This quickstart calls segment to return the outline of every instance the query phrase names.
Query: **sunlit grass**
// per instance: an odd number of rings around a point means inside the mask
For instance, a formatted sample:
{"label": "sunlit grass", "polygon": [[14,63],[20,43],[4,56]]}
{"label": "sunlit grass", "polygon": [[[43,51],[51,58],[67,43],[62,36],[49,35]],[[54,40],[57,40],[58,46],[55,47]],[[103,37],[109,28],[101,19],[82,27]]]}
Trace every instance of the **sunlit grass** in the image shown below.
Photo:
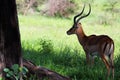
{"label": "sunlit grass", "polygon": [[57,27],[66,27],[66,23],[68,25],[70,25],[71,22],[70,19],[64,18],[56,18],[58,17],[55,18],[46,16],[45,18],[45,16],[41,16],[35,15],[25,16],[19,15],[20,26],[24,26],[24,25],[28,27],[30,26],[39,27],[37,26],[46,27],[52,27],[50,28],[54,27],[52,28]]}

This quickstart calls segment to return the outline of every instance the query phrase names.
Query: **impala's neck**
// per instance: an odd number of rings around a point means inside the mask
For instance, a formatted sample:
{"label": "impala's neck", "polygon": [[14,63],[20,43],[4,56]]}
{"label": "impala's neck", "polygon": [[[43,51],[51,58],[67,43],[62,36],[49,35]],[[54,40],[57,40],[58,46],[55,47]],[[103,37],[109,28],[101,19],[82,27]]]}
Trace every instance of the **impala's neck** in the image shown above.
{"label": "impala's neck", "polygon": [[81,45],[84,45],[85,41],[86,36],[87,37],[84,32],[82,28],[83,27],[78,27],[77,31],[76,29],[76,34]]}

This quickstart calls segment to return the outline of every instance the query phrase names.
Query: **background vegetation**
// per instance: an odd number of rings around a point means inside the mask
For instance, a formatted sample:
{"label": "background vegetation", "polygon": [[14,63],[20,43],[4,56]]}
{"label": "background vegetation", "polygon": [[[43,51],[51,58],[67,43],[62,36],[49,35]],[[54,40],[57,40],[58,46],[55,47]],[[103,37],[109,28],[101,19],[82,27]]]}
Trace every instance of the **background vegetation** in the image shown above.
{"label": "background vegetation", "polygon": [[[120,16],[120,5],[119,0],[99,0],[101,1],[95,0],[33,0],[33,3],[29,8],[30,0],[17,0],[18,11],[21,37],[22,45],[23,57],[31,61],[40,66],[43,66],[55,71],[63,75],[68,76],[74,80],[105,80],[106,69],[104,64],[103,63],[100,58],[96,58],[95,60],[95,64],[92,66],[88,66],[86,63],[85,54],[82,48],[79,44],[75,35],[67,36],[66,31],[72,26],[73,22],[73,17],[78,13],[79,13],[82,8],[84,3],[86,4],[85,14],[86,13],[88,8],[87,4],[90,3],[92,7],[92,11],[90,16],[82,20],[81,21],[84,30],[87,35],[95,34],[97,35],[104,34],[108,35],[114,40],[115,44],[115,55],[114,59],[115,65],[115,80],[119,80],[120,78],[120,48],[120,40],[119,42],[120,37],[120,33],[119,29],[120,21],[119,14]],[[64,4],[64,7],[60,6]],[[50,4],[55,4],[54,6]],[[69,3],[69,6],[65,6],[68,5]],[[49,7],[51,6],[52,8]]]}

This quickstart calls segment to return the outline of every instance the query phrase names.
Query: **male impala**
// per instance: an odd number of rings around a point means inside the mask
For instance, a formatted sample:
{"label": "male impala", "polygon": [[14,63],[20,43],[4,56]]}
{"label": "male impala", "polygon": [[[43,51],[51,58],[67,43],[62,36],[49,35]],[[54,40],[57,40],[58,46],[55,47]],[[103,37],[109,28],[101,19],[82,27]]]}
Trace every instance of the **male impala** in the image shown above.
{"label": "male impala", "polygon": [[[79,43],[81,44],[84,50],[86,55],[86,60],[88,64],[90,60],[90,57],[92,57],[92,64],[94,60],[94,56],[96,55],[100,56],[102,60],[105,64],[108,72],[107,73],[107,78],[110,74],[110,70],[112,70],[112,76],[114,79],[114,65],[113,61],[114,51],[114,43],[112,39],[106,35],[98,35],[100,36],[92,35],[89,36],[85,35],[85,34],[82,28],[82,24],[78,22],[80,21],[80,20],[86,17],[90,14],[91,10],[91,6],[89,4],[89,11],[86,15],[80,16],[82,15],[84,11],[85,5],[84,6],[81,12],[82,13],[80,13],[74,17],[74,23],[72,27],[73,28],[70,28],[67,32],[68,35],[75,34],[77,35]],[[77,20],[75,19],[78,18]]]}

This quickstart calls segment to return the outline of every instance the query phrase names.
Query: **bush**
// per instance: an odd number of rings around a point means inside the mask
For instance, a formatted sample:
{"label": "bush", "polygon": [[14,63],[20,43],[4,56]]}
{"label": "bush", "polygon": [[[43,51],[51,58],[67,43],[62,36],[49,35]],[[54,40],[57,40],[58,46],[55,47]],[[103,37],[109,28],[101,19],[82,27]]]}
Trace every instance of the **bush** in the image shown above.
{"label": "bush", "polygon": [[34,42],[36,43],[29,43],[24,41],[23,43],[22,41],[22,46],[25,50],[28,49],[38,52],[41,54],[43,53],[44,54],[49,54],[53,52],[53,44],[51,40],[45,39],[39,39]]}
{"label": "bush", "polygon": [[43,9],[43,13],[44,13],[50,16],[56,16],[63,17],[61,16],[68,17],[69,14],[73,13],[75,8],[75,4],[74,1],[64,0],[48,0],[48,2],[46,2],[45,7],[46,5],[46,9]]}
{"label": "bush", "polygon": [[[76,0],[35,0],[34,2],[34,0],[16,0],[17,5],[18,13],[23,14],[25,14],[26,16],[27,13],[32,14],[37,12],[41,12],[40,11],[44,14],[51,16],[59,16],[62,17],[60,16],[68,17],[69,14],[73,13],[75,8],[77,8],[75,4],[76,4]],[[32,5],[31,3],[33,1]]]}
{"label": "bush", "polygon": [[47,54],[52,53],[53,49],[53,45],[51,41],[51,40],[40,39],[39,44],[40,44],[42,48],[43,49],[39,51],[42,53]]}

